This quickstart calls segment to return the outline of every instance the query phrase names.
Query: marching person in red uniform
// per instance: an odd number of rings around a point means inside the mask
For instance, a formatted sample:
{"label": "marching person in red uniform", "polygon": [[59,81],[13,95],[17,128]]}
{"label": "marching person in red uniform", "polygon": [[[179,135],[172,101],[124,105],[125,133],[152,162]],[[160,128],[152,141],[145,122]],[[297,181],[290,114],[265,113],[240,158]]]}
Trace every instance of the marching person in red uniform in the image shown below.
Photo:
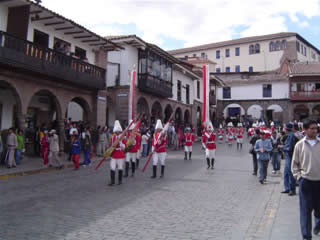
{"label": "marching person in red uniform", "polygon": [[227,131],[228,146],[230,146],[231,147],[233,143],[234,139],[234,131],[232,122],[229,122],[227,126],[228,126]]}
{"label": "marching person in red uniform", "polygon": [[220,144],[223,143],[224,137],[224,129],[223,129],[221,124],[220,123],[219,129],[217,131],[219,142]]}
{"label": "marching person in red uniform", "polygon": [[211,169],[214,169],[215,156],[216,146],[215,140],[216,136],[214,132],[213,131],[213,127],[211,122],[210,121],[207,127],[207,131],[204,134],[202,138],[203,146],[205,149],[205,153],[208,167],[207,167],[209,170],[210,166],[210,159],[211,161]]}
{"label": "marching person in red uniform", "polygon": [[44,135],[41,140],[41,157],[42,157],[44,161],[44,165],[46,166],[49,162],[48,158],[49,154],[49,143],[48,132],[46,129],[44,132]]}
{"label": "marching person in red uniform", "polygon": [[184,134],[185,144],[185,156],[184,160],[187,160],[188,152],[189,154],[189,160],[191,160],[192,151],[192,147],[193,143],[195,140],[195,136],[191,131],[191,127],[190,129],[189,127],[185,129],[186,133]]}
{"label": "marching person in red uniform", "polygon": [[154,150],[153,159],[153,174],[150,178],[156,178],[157,174],[157,166],[159,160],[161,164],[161,178],[164,177],[165,164],[166,154],[167,134],[167,132],[162,132],[163,128],[162,123],[160,119],[158,119],[156,124],[155,131],[152,142],[152,153]]}
{"label": "marching person in red uniform", "polygon": [[[131,165],[132,175],[130,176],[134,177],[135,172],[137,155],[139,148],[140,137],[137,134],[134,138],[133,140],[132,138],[133,143],[132,145],[126,154],[125,173],[124,178],[128,177],[129,167],[130,162],[131,160]],[[127,140],[130,138],[133,133],[132,130],[133,130],[135,126],[134,122],[129,129],[127,136]],[[131,124],[132,120],[131,119],[129,124]]]}
{"label": "marching person in red uniform", "polygon": [[[126,141],[124,140],[123,140],[119,142],[119,143],[115,148],[111,155],[110,167],[110,171],[111,181],[109,185],[109,186],[113,186],[115,184],[115,180],[116,168],[118,168],[118,185],[122,184],[123,166],[125,157],[125,153],[124,150],[126,145]],[[116,120],[114,126],[114,130],[113,128],[114,135],[111,137],[110,146],[112,146],[120,136],[121,132],[123,131],[121,126],[118,120]]]}
{"label": "marching person in red uniform", "polygon": [[238,149],[242,150],[243,141],[244,131],[243,126],[242,128],[242,123],[240,123],[238,124],[237,135],[237,150],[240,150]]}

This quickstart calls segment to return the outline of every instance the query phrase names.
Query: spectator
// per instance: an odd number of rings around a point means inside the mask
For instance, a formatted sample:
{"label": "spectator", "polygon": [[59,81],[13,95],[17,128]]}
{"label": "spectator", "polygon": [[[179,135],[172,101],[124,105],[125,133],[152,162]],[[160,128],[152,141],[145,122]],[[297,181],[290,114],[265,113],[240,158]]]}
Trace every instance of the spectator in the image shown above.
{"label": "spectator", "polygon": [[85,135],[84,153],[84,162],[82,164],[83,166],[90,165],[91,163],[90,157],[91,145],[91,141],[89,135]]}
{"label": "spectator", "polygon": [[18,133],[17,137],[16,135],[17,141],[17,145],[15,153],[15,160],[17,165],[19,165],[21,162],[21,155],[24,150],[25,144],[24,145],[24,140],[23,131],[21,130],[19,130]]}
{"label": "spectator", "polygon": [[78,170],[79,169],[79,165],[81,149],[81,143],[79,139],[79,136],[78,135],[74,135],[74,139],[72,143],[72,160],[74,164],[74,170]]}
{"label": "spectator", "polygon": [[263,184],[266,182],[267,175],[267,171],[270,158],[270,152],[272,151],[272,147],[270,139],[266,139],[265,133],[266,132],[262,131],[260,133],[260,139],[256,141],[254,149],[257,154],[258,165],[259,171],[259,181],[262,185]]}
{"label": "spectator", "polygon": [[49,150],[49,143],[48,132],[46,129],[44,132],[44,135],[41,141],[41,156],[44,162],[43,161],[45,167],[49,162],[48,160]]}
{"label": "spectator", "polygon": [[96,152],[98,156],[103,156],[105,151],[105,148],[107,141],[106,135],[103,127],[101,128],[100,128],[98,141],[97,146],[97,152]]}
{"label": "spectator", "polygon": [[250,153],[252,154],[253,162],[253,171],[252,175],[257,175],[258,168],[257,155],[255,151],[254,152],[254,148],[256,141],[260,139],[260,131],[261,130],[257,129],[255,130],[255,134],[250,141],[251,147]]}
{"label": "spectator", "polygon": [[306,133],[306,136],[296,144],[294,151],[291,168],[294,176],[299,182],[300,217],[300,226],[303,239],[312,239],[312,211],[314,211],[315,221],[315,226],[313,231],[315,235],[318,235],[320,231],[320,157],[319,159],[320,151],[320,140],[317,136],[318,129],[316,121],[310,120],[306,120],[303,125]]}
{"label": "spectator", "polygon": [[60,169],[64,167],[63,166],[60,159],[59,154],[59,139],[57,135],[56,134],[56,129],[55,131],[54,129],[50,131],[49,144],[50,153],[49,154],[49,166],[56,166],[60,168]]}
{"label": "spectator", "polygon": [[11,128],[9,130],[9,135],[7,137],[7,154],[6,158],[7,160],[7,164],[8,168],[15,167],[16,167],[15,156],[15,152],[17,145],[17,138],[15,134],[14,135],[14,130],[15,129]]}
{"label": "spectator", "polygon": [[293,127],[293,123],[287,123],[286,125],[286,129],[287,135],[285,143],[283,147],[284,155],[285,159],[284,178],[284,187],[285,187],[284,191],[281,192],[284,193],[288,193],[290,197],[291,196],[296,195],[296,183],[295,179],[292,174],[291,169],[291,164],[292,156],[294,148],[295,137],[293,131],[292,132]]}
{"label": "spectator", "polygon": [[142,157],[147,157],[148,141],[150,137],[150,134],[148,133],[144,133],[142,136],[141,145],[142,143]]}
{"label": "spectator", "polygon": [[279,146],[281,145],[280,140],[281,139],[277,136],[277,132],[275,131],[273,131],[270,139],[272,144],[272,151],[271,155],[272,159],[273,170],[272,172],[273,174],[280,173],[280,155]]}

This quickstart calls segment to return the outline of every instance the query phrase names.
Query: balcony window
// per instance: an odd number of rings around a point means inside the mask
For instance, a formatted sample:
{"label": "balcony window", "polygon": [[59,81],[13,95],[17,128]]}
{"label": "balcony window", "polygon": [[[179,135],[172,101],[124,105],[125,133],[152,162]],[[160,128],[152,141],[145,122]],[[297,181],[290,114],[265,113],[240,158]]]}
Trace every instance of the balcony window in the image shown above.
{"label": "balcony window", "polygon": [[201,58],[204,58],[202,59],[206,58],[206,54],[204,52],[202,53],[201,54]]}
{"label": "balcony window", "polygon": [[235,72],[240,72],[240,65],[236,65],[235,68]]}
{"label": "balcony window", "polygon": [[297,52],[300,52],[300,44],[297,40],[296,45]]}
{"label": "balcony window", "polygon": [[235,56],[240,56],[240,48],[238,47],[236,48],[235,49]]}
{"label": "balcony window", "polygon": [[304,47],[304,56],[307,56],[306,47]]}
{"label": "balcony window", "polygon": [[197,54],[193,54],[193,57],[197,57]]}
{"label": "balcony window", "polygon": [[190,87],[187,83],[186,88],[186,104],[190,104]]}
{"label": "balcony window", "polygon": [[181,82],[179,79],[177,82],[177,100],[180,101],[181,101],[182,97],[181,99],[181,88],[182,90]]}
{"label": "balcony window", "polygon": [[230,99],[231,97],[231,88],[229,87],[224,87],[223,90],[223,98],[226,99]]}
{"label": "balcony window", "polygon": [[255,53],[254,45],[250,45],[249,48],[249,55],[251,55]]}
{"label": "balcony window", "polygon": [[286,49],[286,40],[282,40],[281,44],[281,48],[282,50]]}
{"label": "balcony window", "polygon": [[276,51],[280,50],[280,41],[276,41],[275,48]]}
{"label": "balcony window", "polygon": [[249,68],[249,72],[253,72],[253,67],[251,65]]}
{"label": "balcony window", "polygon": [[220,59],[220,50],[217,50],[216,53],[216,59]]}
{"label": "balcony window", "polygon": [[139,67],[138,72],[143,74],[147,73],[147,59],[146,52],[144,51],[139,51]]}
{"label": "balcony window", "polygon": [[269,50],[270,52],[275,51],[275,46],[273,41],[272,40],[269,44]]}
{"label": "balcony window", "polygon": [[255,47],[255,51],[256,55],[258,53],[260,53],[260,44],[256,44]]}
{"label": "balcony window", "polygon": [[263,84],[263,97],[272,97],[272,85],[270,84]]}
{"label": "balcony window", "polygon": [[86,59],[86,50],[83,49],[78,47],[75,47],[75,56],[82,60]]}
{"label": "balcony window", "polygon": [[34,36],[33,40],[34,44],[35,44],[42,47],[47,48],[49,47],[49,35],[45,33],[38,30],[34,30]]}
{"label": "balcony window", "polygon": [[230,67],[226,67],[226,72],[230,72]]}
{"label": "balcony window", "polygon": [[221,72],[221,69],[220,68],[216,68],[216,72],[219,73]]}
{"label": "balcony window", "polygon": [[230,57],[230,49],[226,49],[225,51],[225,55],[226,57]]}

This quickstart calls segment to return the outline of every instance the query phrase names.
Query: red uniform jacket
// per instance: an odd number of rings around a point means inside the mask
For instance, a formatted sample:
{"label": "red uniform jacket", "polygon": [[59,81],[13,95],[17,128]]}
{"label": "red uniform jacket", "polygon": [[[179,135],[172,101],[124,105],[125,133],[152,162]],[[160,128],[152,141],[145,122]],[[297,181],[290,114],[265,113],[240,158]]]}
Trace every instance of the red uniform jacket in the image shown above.
{"label": "red uniform jacket", "polygon": [[241,127],[241,129],[238,129],[237,132],[237,138],[241,139],[242,137],[243,139],[244,131]]}
{"label": "red uniform jacket", "polygon": [[218,136],[220,136],[224,135],[224,130],[222,129],[218,129],[217,132]]}
{"label": "red uniform jacket", "polygon": [[[137,153],[140,148],[140,144],[141,138],[140,136],[136,135],[135,140],[135,144],[133,145],[132,146],[128,152],[133,153]],[[128,140],[130,136],[130,133],[128,133],[127,138]]]}
{"label": "red uniform jacket", "polygon": [[191,133],[185,133],[184,136],[185,142],[185,146],[192,146],[192,145],[195,140],[195,135]]}
{"label": "red uniform jacket", "polygon": [[[120,146],[120,141],[119,143],[114,150],[111,155],[112,158],[117,159],[121,159],[125,158],[125,154],[124,149],[123,150]],[[112,146],[119,136],[115,135],[114,134],[111,138],[111,140],[110,145]],[[126,144],[126,141],[124,140],[121,141],[123,142],[121,143]]]}
{"label": "red uniform jacket", "polygon": [[155,152],[159,153],[166,152],[167,137],[159,139],[161,140],[156,144],[158,137],[160,133],[155,133],[153,137],[152,145],[155,149]]}
{"label": "red uniform jacket", "polygon": [[216,137],[215,133],[210,133],[206,132],[202,137],[202,141],[206,146],[207,149],[211,150],[216,149],[215,137]]}
{"label": "red uniform jacket", "polygon": [[44,150],[45,149],[49,148],[49,141],[47,136],[44,136],[41,140],[41,146]]}

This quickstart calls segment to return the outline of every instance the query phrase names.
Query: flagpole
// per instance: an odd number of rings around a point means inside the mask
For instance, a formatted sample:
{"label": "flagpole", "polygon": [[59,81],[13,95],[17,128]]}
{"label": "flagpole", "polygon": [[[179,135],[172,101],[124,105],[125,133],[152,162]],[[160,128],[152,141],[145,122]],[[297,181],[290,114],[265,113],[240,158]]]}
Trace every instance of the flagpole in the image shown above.
{"label": "flagpole", "polygon": [[133,65],[133,70],[131,72],[130,77],[130,81],[129,98],[129,103],[128,110],[129,108],[128,115],[128,123],[131,120],[136,119],[134,118],[134,114],[135,108],[134,110],[135,100],[134,102],[135,95],[135,91],[136,73],[136,67],[137,66]]}

